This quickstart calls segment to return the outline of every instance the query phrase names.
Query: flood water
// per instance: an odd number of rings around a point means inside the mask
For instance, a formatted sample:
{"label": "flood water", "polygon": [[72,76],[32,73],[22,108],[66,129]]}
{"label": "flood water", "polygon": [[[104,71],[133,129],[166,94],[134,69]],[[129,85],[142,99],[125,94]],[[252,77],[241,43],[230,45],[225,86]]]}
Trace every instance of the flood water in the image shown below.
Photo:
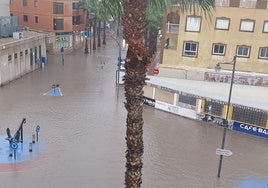
{"label": "flood water", "polygon": [[[124,94],[122,85],[117,92],[115,81],[115,73],[118,53],[118,49],[113,40],[108,40],[108,45],[93,54],[84,55],[82,49],[70,54],[64,54],[65,64],[61,65],[61,55],[49,56],[47,66],[43,69],[35,71],[5,86],[0,88],[0,134],[4,135],[7,127],[13,130],[17,129],[23,117],[28,121],[24,127],[24,135],[33,133],[37,124],[41,127],[39,135],[39,139],[45,146],[42,153],[28,161],[14,163],[7,165],[0,164],[0,188],[75,188],[117,188],[124,187],[125,155],[126,111],[124,107]],[[222,127],[217,127],[213,125],[180,117],[144,106],[144,132],[143,179],[142,188],[212,188],[216,187],[225,188],[268,188],[268,140],[228,130],[225,144],[225,148],[233,152],[232,156],[223,158],[221,177],[217,179],[219,156],[215,155],[216,148],[220,148],[223,131]],[[43,95],[50,90],[53,84],[59,84],[63,96],[59,97]],[[102,70],[99,65],[100,61],[105,61],[106,65]],[[7,140],[0,140],[1,143]]]}

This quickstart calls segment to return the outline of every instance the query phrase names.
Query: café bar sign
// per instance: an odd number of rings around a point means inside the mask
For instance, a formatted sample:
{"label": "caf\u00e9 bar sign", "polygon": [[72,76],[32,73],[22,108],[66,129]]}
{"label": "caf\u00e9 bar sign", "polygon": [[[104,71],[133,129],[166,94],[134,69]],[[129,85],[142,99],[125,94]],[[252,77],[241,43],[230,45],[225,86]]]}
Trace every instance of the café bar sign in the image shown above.
{"label": "caf\u00e9 bar sign", "polygon": [[268,129],[267,129],[263,127],[258,127],[253,125],[249,125],[244,123],[234,122],[233,126],[233,130],[234,130],[242,132],[253,135],[261,137],[268,138]]}

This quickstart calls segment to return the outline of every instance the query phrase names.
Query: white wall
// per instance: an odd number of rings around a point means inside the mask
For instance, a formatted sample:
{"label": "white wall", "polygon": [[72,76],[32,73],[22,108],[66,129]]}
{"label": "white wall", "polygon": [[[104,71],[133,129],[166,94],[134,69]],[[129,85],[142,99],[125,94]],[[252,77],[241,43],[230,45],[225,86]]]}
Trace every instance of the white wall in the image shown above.
{"label": "white wall", "polygon": [[9,0],[0,0],[0,17],[3,16],[10,16],[9,5]]}

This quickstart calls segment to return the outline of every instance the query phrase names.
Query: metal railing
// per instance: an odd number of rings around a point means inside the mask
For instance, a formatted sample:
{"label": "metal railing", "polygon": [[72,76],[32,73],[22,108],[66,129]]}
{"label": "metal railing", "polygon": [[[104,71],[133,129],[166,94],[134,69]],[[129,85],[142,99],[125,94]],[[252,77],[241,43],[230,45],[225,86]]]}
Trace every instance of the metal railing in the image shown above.
{"label": "metal railing", "polygon": [[179,34],[179,24],[176,24],[168,22],[167,24],[166,22],[166,33]]}

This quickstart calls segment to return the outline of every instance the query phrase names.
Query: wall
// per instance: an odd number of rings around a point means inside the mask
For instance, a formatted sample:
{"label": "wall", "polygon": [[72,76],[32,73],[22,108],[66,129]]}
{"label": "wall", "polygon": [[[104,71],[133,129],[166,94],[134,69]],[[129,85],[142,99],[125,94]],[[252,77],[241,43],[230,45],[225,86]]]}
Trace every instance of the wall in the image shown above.
{"label": "wall", "polygon": [[[171,88],[166,87],[159,85],[152,84],[148,81],[147,84],[144,88],[144,104],[155,108],[161,110],[171,113],[179,115],[185,117],[193,119],[206,121],[211,122],[217,125],[223,126],[225,125],[226,109],[227,105],[225,102],[199,96],[193,94],[175,90]],[[230,110],[228,116],[228,128],[245,133],[266,138],[268,138],[268,113],[267,111],[245,106],[240,105],[236,104],[230,104]]]}
{"label": "wall", "polygon": [[0,0],[0,17],[5,16],[10,16],[9,9],[9,0]]}
{"label": "wall", "polygon": [[[250,58],[237,58],[237,70],[247,72],[268,73],[268,60],[264,60],[258,59],[259,47],[263,47],[267,46],[268,33],[263,33],[263,24],[267,17],[263,16],[268,14],[268,9],[262,9],[237,8],[229,7],[217,7],[213,13],[211,20],[206,20],[204,16],[202,17],[201,28],[201,32],[185,32],[186,17],[185,13],[180,15],[180,20],[179,33],[177,36],[178,45],[176,50],[168,49],[164,49],[163,64],[165,65],[182,66],[186,66],[204,68],[213,68],[217,62],[225,62],[231,61],[236,53],[236,49],[237,45],[246,45],[251,46]],[[184,41],[193,41],[199,43],[198,54],[197,58],[182,56]],[[239,32],[240,23],[240,19],[250,19],[255,20],[255,25],[254,32]],[[215,30],[215,21],[216,17],[225,17],[230,18],[230,25],[229,30]],[[222,43],[227,45],[225,56],[220,56],[212,55],[212,43]],[[226,65],[223,69],[231,69],[232,67]]]}
{"label": "wall", "polygon": [[[158,76],[161,77],[174,78],[181,79],[196,80],[214,82],[224,82],[226,83],[230,81],[231,76],[232,72],[230,71],[223,70],[217,73],[214,69],[195,68],[183,66],[170,66],[163,65],[161,64],[159,68],[159,72]],[[268,87],[268,74],[263,74],[251,72],[240,72],[236,70],[235,72],[234,79],[234,84],[248,85],[266,87]]]}
{"label": "wall", "polygon": [[[72,4],[73,0],[58,1],[64,3],[64,14],[53,14],[53,2],[59,2],[55,0],[49,1],[37,1],[38,6],[34,6],[34,0],[28,0],[27,2],[27,6],[23,6],[22,1],[20,0],[12,0],[12,2],[10,6],[10,12],[19,17],[20,23],[20,24],[33,30],[39,30],[43,31],[63,33],[76,31],[79,30],[84,30],[85,26],[83,22],[84,17],[82,15],[81,18],[82,23],[77,26],[73,26],[72,23],[72,19],[73,13],[77,16],[77,11],[73,12],[72,6]],[[54,30],[53,19],[56,18],[64,19],[64,29],[62,30]],[[23,21],[23,15],[28,15],[28,20],[27,22]],[[38,18],[38,23],[35,23],[35,16],[39,17]],[[79,11],[79,14],[83,15],[83,13]]]}
{"label": "wall", "polygon": [[[0,86],[8,83],[24,75],[41,67],[41,57],[46,57],[46,50],[45,39],[46,35],[41,33],[33,32],[29,32],[23,31],[23,38],[19,39],[10,38],[0,39]],[[41,49],[41,53],[39,52],[39,48]],[[35,48],[37,49],[35,52]]]}

